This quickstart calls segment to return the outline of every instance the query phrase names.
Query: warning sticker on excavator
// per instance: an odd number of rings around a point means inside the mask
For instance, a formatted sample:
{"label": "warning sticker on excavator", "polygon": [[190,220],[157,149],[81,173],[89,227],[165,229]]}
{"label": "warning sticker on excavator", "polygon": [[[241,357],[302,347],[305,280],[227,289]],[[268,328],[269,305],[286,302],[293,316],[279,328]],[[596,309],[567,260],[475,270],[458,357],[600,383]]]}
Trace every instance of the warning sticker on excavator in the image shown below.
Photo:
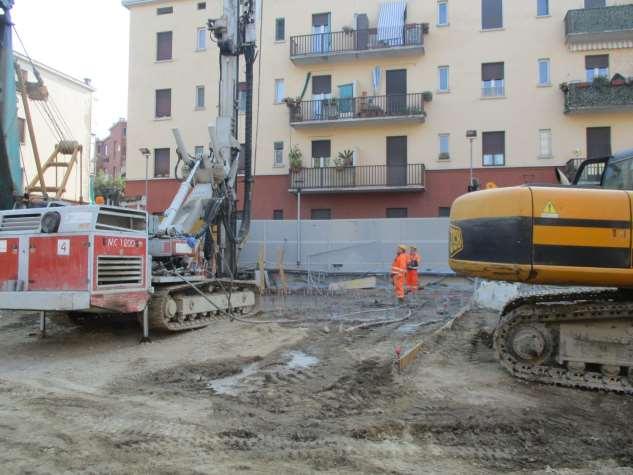
{"label": "warning sticker on excavator", "polygon": [[463,249],[463,238],[461,229],[457,226],[451,224],[449,227],[449,253],[451,258],[455,256],[460,253]]}
{"label": "warning sticker on excavator", "polygon": [[545,206],[542,213],[541,212],[541,217],[546,218],[559,218],[559,215],[554,205],[550,200]]}

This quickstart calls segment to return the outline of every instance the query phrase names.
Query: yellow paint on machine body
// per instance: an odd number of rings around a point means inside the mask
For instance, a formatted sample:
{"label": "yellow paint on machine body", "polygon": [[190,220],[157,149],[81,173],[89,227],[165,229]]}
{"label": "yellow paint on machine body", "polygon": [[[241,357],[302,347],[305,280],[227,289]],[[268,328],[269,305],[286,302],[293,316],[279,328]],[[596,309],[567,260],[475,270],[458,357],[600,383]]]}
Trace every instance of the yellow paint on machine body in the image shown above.
{"label": "yellow paint on machine body", "polygon": [[623,288],[633,288],[631,217],[633,195],[630,191],[548,186],[524,186],[481,191],[465,195],[456,200],[451,211],[449,262],[454,272],[489,279],[544,284],[596,286],[613,286]]}

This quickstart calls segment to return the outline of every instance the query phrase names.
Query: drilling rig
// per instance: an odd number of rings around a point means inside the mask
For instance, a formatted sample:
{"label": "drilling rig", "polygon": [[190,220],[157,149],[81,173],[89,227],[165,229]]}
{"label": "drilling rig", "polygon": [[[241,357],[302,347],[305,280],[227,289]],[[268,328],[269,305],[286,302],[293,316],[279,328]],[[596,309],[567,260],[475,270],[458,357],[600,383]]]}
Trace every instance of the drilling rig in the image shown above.
{"label": "drilling rig", "polygon": [[[253,71],[256,54],[255,0],[224,0],[223,17],[208,21],[209,33],[214,37],[220,51],[219,113],[215,122],[209,125],[209,145],[201,156],[191,156],[178,129],[173,129],[179,163],[186,176],[161,221],[152,227],[146,212],[113,206],[87,205],[68,206],[57,201],[44,202],[42,206],[0,211],[0,309],[40,311],[41,332],[46,330],[46,313],[64,311],[77,323],[96,317],[125,314],[142,316],[143,338],[147,340],[150,327],[171,331],[176,331],[206,326],[216,319],[250,311],[257,303],[257,289],[253,282],[236,278],[238,253],[248,237],[253,180],[251,172]],[[241,57],[244,61],[247,86],[245,147],[241,152],[238,140],[238,85]],[[236,181],[240,153],[244,153],[245,172],[242,221],[238,230]],[[15,193],[14,204],[22,199]]]}

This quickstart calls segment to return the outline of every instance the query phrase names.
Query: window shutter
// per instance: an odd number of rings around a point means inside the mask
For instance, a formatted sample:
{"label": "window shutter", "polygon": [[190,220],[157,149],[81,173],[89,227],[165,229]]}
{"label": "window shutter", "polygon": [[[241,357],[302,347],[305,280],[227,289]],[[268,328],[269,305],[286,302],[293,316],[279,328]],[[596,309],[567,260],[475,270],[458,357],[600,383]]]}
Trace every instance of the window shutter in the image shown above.
{"label": "window shutter", "polygon": [[155,116],[159,118],[162,117],[167,117],[171,116],[171,89],[164,89],[162,90],[156,90],[156,107]]}
{"label": "window shutter", "polygon": [[325,13],[323,14],[317,14],[313,15],[313,21],[312,23],[314,27],[327,26],[329,25],[329,17],[330,17],[329,13]]}
{"label": "window shutter", "polygon": [[170,148],[163,148],[161,149],[155,149],[154,158],[155,156],[154,171],[154,177],[164,177],[169,176],[170,162]]}
{"label": "window shutter", "polygon": [[501,131],[499,132],[484,132],[482,140],[483,144],[483,155],[496,155],[505,153],[505,132]]}
{"label": "window shutter", "polygon": [[325,94],[331,94],[331,76],[327,75],[328,76],[313,76],[312,81],[312,95]]}
{"label": "window shutter", "polygon": [[499,62],[497,63],[486,63],[482,64],[482,81],[499,80],[504,80],[504,62]]}
{"label": "window shutter", "polygon": [[157,54],[156,61],[167,60],[172,59],[172,32],[170,31],[168,32],[161,32],[157,33]]}
{"label": "window shutter", "polygon": [[609,67],[609,55],[590,55],[585,57],[585,64],[586,69],[607,68]]}
{"label": "window shutter", "polygon": [[482,29],[486,29],[503,28],[502,0],[482,0]]}
{"label": "window shutter", "polygon": [[331,209],[312,209],[311,212],[311,219],[314,220],[327,220],[332,219],[332,214]]}
{"label": "window shutter", "polygon": [[316,140],[312,142],[312,158],[316,158],[329,157],[331,156],[331,144],[330,140]]}

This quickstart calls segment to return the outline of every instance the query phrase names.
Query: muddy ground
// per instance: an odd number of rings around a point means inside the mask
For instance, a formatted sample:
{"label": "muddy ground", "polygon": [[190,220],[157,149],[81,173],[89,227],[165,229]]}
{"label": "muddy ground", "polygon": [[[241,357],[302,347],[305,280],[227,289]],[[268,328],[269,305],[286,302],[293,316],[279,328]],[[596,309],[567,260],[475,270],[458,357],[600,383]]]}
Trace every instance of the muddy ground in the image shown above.
{"label": "muddy ground", "polygon": [[[77,327],[61,316],[52,319],[47,339],[38,339],[36,317],[13,314],[0,316],[0,468],[1,473],[50,473],[73,472],[104,473],[456,473],[633,473],[633,397],[529,384],[514,380],[499,367],[487,342],[497,316],[484,310],[469,310],[448,329],[444,324],[470,300],[471,282],[454,280],[435,283],[410,300],[408,308],[389,309],[393,299],[386,289],[331,295],[296,295],[281,299],[268,299],[260,319],[294,319],[301,323],[276,325],[222,321],[201,331],[153,335],[153,344],[137,345],[138,331],[133,322],[119,321]],[[393,367],[396,346],[407,349],[422,341],[425,348],[413,365],[400,374]],[[409,320],[377,328],[346,331],[364,319],[403,318],[411,310]],[[347,315],[364,310],[373,312]]]}

